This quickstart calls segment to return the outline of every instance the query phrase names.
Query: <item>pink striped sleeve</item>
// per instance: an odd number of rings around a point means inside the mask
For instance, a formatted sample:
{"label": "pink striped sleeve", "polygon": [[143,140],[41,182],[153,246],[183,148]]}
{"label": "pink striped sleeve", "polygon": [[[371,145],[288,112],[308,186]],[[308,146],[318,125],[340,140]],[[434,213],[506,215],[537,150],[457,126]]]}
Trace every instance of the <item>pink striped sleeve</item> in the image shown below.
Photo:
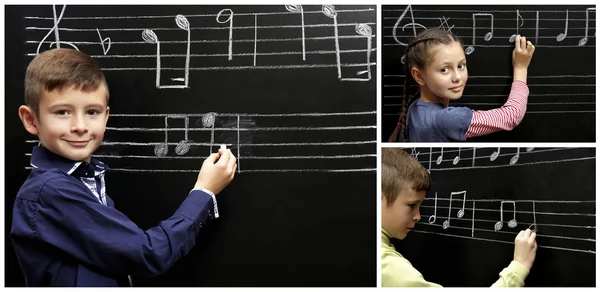
{"label": "pink striped sleeve", "polygon": [[522,120],[525,114],[526,110],[529,91],[528,85],[521,81],[514,81],[507,101],[502,107],[490,110],[473,110],[473,117],[470,125],[465,134],[466,138],[481,136],[504,130],[509,131],[515,128]]}

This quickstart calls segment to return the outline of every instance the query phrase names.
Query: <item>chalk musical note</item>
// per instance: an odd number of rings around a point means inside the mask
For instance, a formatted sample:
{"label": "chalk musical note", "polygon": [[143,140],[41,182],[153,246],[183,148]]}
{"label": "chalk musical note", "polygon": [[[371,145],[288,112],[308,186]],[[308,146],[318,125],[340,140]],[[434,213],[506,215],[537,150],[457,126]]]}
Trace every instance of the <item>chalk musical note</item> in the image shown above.
{"label": "chalk musical note", "polygon": [[60,48],[61,43],[67,44],[68,45],[79,51],[78,47],[73,44],[74,43],[69,42],[61,41],[59,32],[58,25],[62,19],[67,5],[63,5],[60,14],[57,19],[56,6],[57,5],[53,5],[53,17],[54,25],[39,43],[35,54],[39,54],[41,46],[48,37],[53,31],[55,35],[55,41],[50,43],[49,47],[51,47],[55,44],[57,48]]}
{"label": "chalk musical note", "polygon": [[[511,36],[509,39],[510,42],[514,42],[515,41],[517,36],[519,33],[519,27],[522,27],[523,25],[523,19],[519,12],[518,8],[516,11],[517,15],[516,20],[517,24],[516,29],[516,33],[512,35]],[[521,23],[519,25],[519,19],[521,19]]]}
{"label": "chalk musical note", "polygon": [[322,13],[326,16],[333,19],[334,33],[335,43],[336,57],[337,69],[338,79],[341,79],[341,65],[340,58],[339,37],[338,33],[337,12],[334,6],[332,5],[323,5],[322,8]]}
{"label": "chalk musical note", "polygon": [[241,165],[240,146],[240,115],[237,115],[237,159],[238,173],[240,173],[241,169]]}
{"label": "chalk musical note", "polygon": [[490,161],[495,161],[499,155],[500,153],[500,147],[498,147],[497,150],[492,153],[490,157]]}
{"label": "chalk musical note", "polygon": [[183,81],[185,85],[161,85],[161,63],[160,42],[158,37],[153,30],[145,29],[142,33],[142,39],[148,43],[152,44],[156,44],[156,83],[155,81],[156,88],[188,88],[189,80],[189,73],[190,51],[191,38],[190,27],[189,23],[186,17],[182,15],[176,15],[175,20],[176,25],[187,32],[187,45],[185,67],[184,78],[171,78],[172,81]]}
{"label": "chalk musical note", "polygon": [[165,128],[164,135],[165,139],[164,143],[159,144],[155,145],[154,150],[155,155],[161,157],[166,156],[166,155],[168,152],[168,118],[169,117],[165,116]]}
{"label": "chalk musical note", "polygon": [[[106,55],[110,49],[111,47],[111,41],[110,37],[105,38],[103,39],[100,33],[98,28],[96,28],[99,38],[101,42],[101,45],[103,50],[103,54]],[[108,42],[108,47],[105,47],[105,42]]]}
{"label": "chalk musical note", "polygon": [[517,151],[516,155],[513,156],[510,160],[510,165],[513,165],[517,163],[519,159],[520,155],[519,152],[520,154],[520,150],[517,146]]}
{"label": "chalk musical note", "polygon": [[371,70],[370,61],[372,46],[372,31],[371,27],[367,24],[362,23],[355,26],[355,30],[357,34],[365,36],[367,41],[367,48],[366,57],[367,61],[366,64],[367,70],[357,72],[356,75],[360,75],[367,74],[367,78],[344,78],[340,79],[343,81],[347,80],[352,81],[367,81],[371,80]]}
{"label": "chalk musical note", "polygon": [[257,48],[257,14],[254,14],[254,52],[253,61],[253,65],[256,66]]}
{"label": "chalk musical note", "polygon": [[398,40],[397,35],[397,29],[400,23],[408,12],[410,11],[410,14],[411,22],[407,24],[402,27],[402,31],[405,31],[404,30],[407,26],[412,25],[414,38],[415,37],[417,36],[416,28],[417,26],[423,29],[426,29],[426,27],[418,23],[414,23],[414,17],[411,5],[408,5],[396,22],[394,26],[392,31],[394,40],[398,43],[405,46],[409,45]]}
{"label": "chalk musical note", "polygon": [[534,147],[527,147],[526,150],[526,152],[532,152],[534,149]]}
{"label": "chalk musical note", "polygon": [[[589,19],[589,11],[593,10],[594,11],[597,9],[595,8],[586,8],[586,20],[585,35],[578,43],[579,46],[583,46],[587,43],[588,39],[588,35]],[[595,37],[595,32],[594,35]]]}
{"label": "chalk musical note", "polygon": [[489,16],[491,21],[490,27],[490,31],[485,34],[484,39],[485,41],[489,41],[492,39],[493,35],[494,22],[494,18],[492,14],[484,13],[473,13],[472,16],[473,25],[472,28],[473,32],[472,41],[472,45],[466,48],[465,53],[466,54],[468,55],[474,52],[475,48],[474,49],[476,38],[476,17],[479,16]]}
{"label": "chalk musical note", "polygon": [[460,160],[460,155],[461,149],[460,146],[458,150],[458,154],[453,160],[453,165],[456,165]]}
{"label": "chalk musical note", "polygon": [[[214,142],[214,127],[215,123],[216,113],[211,112],[206,114],[202,117],[202,123],[205,128],[207,128],[211,127],[211,135],[210,150],[211,155],[212,153],[212,149]],[[239,138],[239,134],[238,132],[238,136]]]}
{"label": "chalk musical note", "polygon": [[441,147],[441,153],[439,157],[438,157],[436,161],[437,165],[440,165],[443,160],[443,147]]}
{"label": "chalk musical note", "polygon": [[188,139],[189,118],[188,116],[173,115],[169,117],[176,118],[183,118],[185,123],[185,127],[184,132],[185,130],[185,136],[184,140],[181,140],[176,146],[175,150],[176,154],[180,155],[184,155],[188,152],[190,148],[190,144],[192,141]]}
{"label": "chalk musical note", "polygon": [[517,226],[516,215],[516,206],[515,201],[501,201],[500,214],[500,221],[496,222],[494,226],[494,230],[497,231],[501,230],[503,226],[503,205],[506,204],[512,204],[513,206],[513,219],[511,219],[508,223],[508,227],[510,228],[514,228]]}
{"label": "chalk musical note", "polygon": [[463,197],[463,202],[462,207],[457,213],[457,218],[462,218],[464,215],[466,196],[466,191],[461,191],[459,192],[452,192],[450,196],[450,199],[448,216],[447,220],[444,221],[442,225],[443,229],[447,229],[450,225],[451,212],[452,206],[452,200],[453,196],[458,195],[456,196],[462,195]]}
{"label": "chalk musical note", "polygon": [[[230,9],[223,9],[218,13],[216,17],[216,21],[219,23],[224,24],[229,22],[229,37],[228,56],[228,60],[232,60],[232,48],[233,34],[232,36],[233,28],[233,22],[234,12]],[[222,21],[221,22],[220,18],[223,13],[229,13],[228,18]]]}
{"label": "chalk musical note", "polygon": [[564,32],[556,36],[557,42],[561,42],[562,41],[566,38],[568,29],[568,10],[566,10],[565,28]]}
{"label": "chalk musical note", "polygon": [[301,16],[302,39],[302,53],[303,61],[305,61],[306,60],[305,55],[305,28],[304,17],[304,13],[302,5],[297,4],[299,5],[285,5],[285,8],[290,12],[295,13],[299,13]]}
{"label": "chalk musical note", "polygon": [[435,192],[434,211],[434,215],[431,215],[428,220],[429,223],[432,224],[436,221],[437,207],[437,192]]}
{"label": "chalk musical note", "polygon": [[535,38],[535,44],[537,47],[538,43],[539,27],[539,11],[536,11],[536,21]]}

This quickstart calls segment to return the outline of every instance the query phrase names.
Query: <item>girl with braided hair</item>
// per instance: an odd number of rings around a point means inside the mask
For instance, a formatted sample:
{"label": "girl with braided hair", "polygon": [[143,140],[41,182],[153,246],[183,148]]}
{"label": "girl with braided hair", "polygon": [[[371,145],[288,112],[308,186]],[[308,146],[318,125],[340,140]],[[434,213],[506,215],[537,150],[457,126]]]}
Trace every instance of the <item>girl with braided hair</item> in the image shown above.
{"label": "girl with braided hair", "polygon": [[[468,138],[486,135],[503,130],[509,131],[515,128],[522,120],[525,114],[529,90],[527,84],[527,71],[535,49],[532,43],[523,36],[517,36],[512,56],[513,70],[513,83],[507,102],[500,108],[488,110],[472,110],[466,107],[450,107],[448,101],[461,99],[468,77],[467,64],[461,41],[450,32],[437,28],[425,30],[409,43],[406,49],[404,66],[405,78],[402,106],[397,127],[389,138],[389,142],[401,141],[420,142],[435,142],[464,141]],[[418,88],[413,94],[413,87]],[[412,101],[418,94],[418,99]]]}

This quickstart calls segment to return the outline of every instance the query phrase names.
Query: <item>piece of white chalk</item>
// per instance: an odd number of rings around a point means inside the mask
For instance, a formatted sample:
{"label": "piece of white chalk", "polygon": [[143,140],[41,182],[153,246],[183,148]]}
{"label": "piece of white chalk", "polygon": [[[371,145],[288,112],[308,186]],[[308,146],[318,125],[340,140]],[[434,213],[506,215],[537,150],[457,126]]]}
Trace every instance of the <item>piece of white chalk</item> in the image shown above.
{"label": "piece of white chalk", "polygon": [[221,144],[223,145],[220,145],[220,149],[226,150],[227,148],[225,144]]}

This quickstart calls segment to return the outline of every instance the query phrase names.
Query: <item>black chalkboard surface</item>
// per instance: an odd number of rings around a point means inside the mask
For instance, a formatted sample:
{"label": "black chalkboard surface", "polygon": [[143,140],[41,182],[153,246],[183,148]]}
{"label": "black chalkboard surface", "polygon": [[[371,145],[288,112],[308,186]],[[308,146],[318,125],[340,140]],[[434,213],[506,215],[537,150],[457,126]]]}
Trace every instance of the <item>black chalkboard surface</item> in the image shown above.
{"label": "black chalkboard surface", "polygon": [[431,173],[433,184],[420,209],[421,219],[414,230],[402,241],[394,240],[393,244],[424,276],[426,280],[446,286],[489,286],[498,279],[498,273],[513,260],[514,240],[519,231],[530,227],[537,232],[537,256],[531,272],[525,282],[526,286],[577,286],[596,287],[596,241],[595,148],[409,148],[405,150],[418,159]]}
{"label": "black chalkboard surface", "polygon": [[17,107],[23,103],[24,70],[35,54],[56,46],[79,49],[99,61],[109,84],[111,113],[104,142],[96,154],[113,169],[107,175],[107,193],[115,200],[115,206],[145,230],[172,215],[194,184],[203,159],[225,143],[238,158],[238,173],[230,186],[217,196],[220,218],[205,226],[194,249],[165,274],[149,279],[133,278],[136,286],[376,286],[376,280],[376,75],[376,6],[287,5],[273,6],[46,6],[6,6],[6,173],[5,222],[6,286],[22,286],[24,281],[9,238],[13,205],[17,191],[29,173],[29,155],[38,138],[26,133],[17,117]]}
{"label": "black chalkboard surface", "polygon": [[382,8],[382,30],[383,34],[382,51],[383,74],[382,85],[382,141],[387,141],[397,123],[402,102],[404,81],[404,73],[402,59],[407,43],[425,28],[439,27],[451,31],[462,39],[466,54],[469,78],[461,99],[451,102],[449,106],[464,106],[477,110],[485,110],[499,107],[506,102],[513,76],[512,53],[514,45],[510,38],[517,33],[524,35],[537,47],[528,70],[528,84],[530,91],[526,116],[514,131],[497,133],[472,139],[472,141],[546,142],[595,142],[595,104],[596,88],[595,69],[596,57],[595,39],[596,15],[595,6],[558,6],[554,5],[534,6],[465,6],[461,5],[449,6],[438,5],[424,6],[383,6]]}

